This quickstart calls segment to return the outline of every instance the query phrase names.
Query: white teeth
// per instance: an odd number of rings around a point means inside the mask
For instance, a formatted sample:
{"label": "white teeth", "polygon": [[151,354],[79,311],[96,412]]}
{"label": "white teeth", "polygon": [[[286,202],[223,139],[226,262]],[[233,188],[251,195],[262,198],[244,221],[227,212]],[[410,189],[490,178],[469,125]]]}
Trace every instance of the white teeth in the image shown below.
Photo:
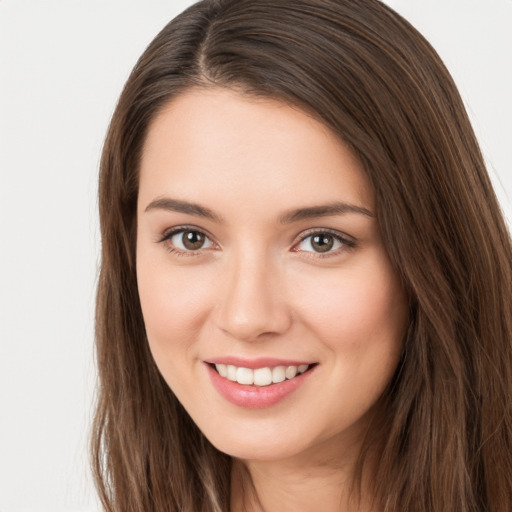
{"label": "white teeth", "polygon": [[215,364],[216,369],[221,376],[233,382],[237,382],[244,385],[267,386],[274,383],[280,383],[287,379],[291,379],[300,374],[304,373],[309,367],[306,363],[298,366],[291,365],[287,366],[266,367],[255,369],[251,369],[243,367],[237,367],[233,365]]}
{"label": "white teeth", "polygon": [[221,376],[226,378],[228,374],[227,370],[227,366],[224,364],[218,364],[217,363],[216,368],[218,372]]}
{"label": "white teeth", "polygon": [[237,372],[237,368],[235,366],[231,365],[227,365],[227,376],[228,380],[235,382],[237,380],[236,376]]}
{"label": "white teeth", "polygon": [[298,370],[296,366],[288,366],[285,371],[286,378],[289,379],[290,379],[296,376]]}
{"label": "white teeth", "polygon": [[266,386],[272,384],[272,370],[268,367],[263,368],[254,369],[254,385],[259,386]]}
{"label": "white teeth", "polygon": [[277,383],[282,382],[286,379],[285,370],[286,368],[283,366],[278,366],[272,369],[272,379],[273,383]]}
{"label": "white teeth", "polygon": [[240,367],[237,369],[236,376],[236,381],[240,384],[248,385],[252,385],[254,381],[254,374],[253,370],[246,368]]}

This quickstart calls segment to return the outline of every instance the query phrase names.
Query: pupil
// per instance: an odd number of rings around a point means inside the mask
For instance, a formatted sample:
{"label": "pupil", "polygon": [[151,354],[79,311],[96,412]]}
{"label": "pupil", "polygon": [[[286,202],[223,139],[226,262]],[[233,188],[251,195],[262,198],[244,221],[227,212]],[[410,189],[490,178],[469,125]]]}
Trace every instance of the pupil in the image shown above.
{"label": "pupil", "polygon": [[201,233],[194,231],[188,231],[184,233],[182,239],[184,247],[190,250],[196,250],[201,248],[204,243],[205,236]]}
{"label": "pupil", "polygon": [[322,235],[315,235],[312,240],[312,245],[316,252],[327,252],[333,247],[334,243],[334,238],[330,235],[324,234]]}

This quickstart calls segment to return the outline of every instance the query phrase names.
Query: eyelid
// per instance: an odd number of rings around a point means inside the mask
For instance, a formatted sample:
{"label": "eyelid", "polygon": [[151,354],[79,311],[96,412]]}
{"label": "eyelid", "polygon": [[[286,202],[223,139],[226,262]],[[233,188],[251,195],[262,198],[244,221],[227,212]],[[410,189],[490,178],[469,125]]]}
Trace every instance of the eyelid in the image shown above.
{"label": "eyelid", "polygon": [[165,243],[170,241],[170,239],[177,234],[187,231],[194,231],[202,234],[212,243],[212,247],[202,248],[195,250],[187,250],[185,251],[173,245],[169,244],[167,245],[168,251],[181,255],[192,256],[204,253],[204,251],[218,248],[218,244],[212,235],[210,235],[208,231],[195,225],[180,225],[178,226],[174,226],[165,230],[157,240],[157,243],[167,244]]}
{"label": "eyelid", "polygon": [[189,230],[192,231],[196,231],[201,233],[213,240],[213,236],[205,229],[195,225],[187,224],[179,225],[168,228],[163,231],[161,235],[157,241],[162,242],[168,239],[177,233]]}
{"label": "eyelid", "polygon": [[[312,257],[327,257],[338,254],[341,251],[346,251],[355,248],[357,244],[356,240],[351,236],[337,230],[330,228],[311,228],[300,233],[293,242],[291,250],[294,252],[300,252],[315,255]],[[195,225],[179,225],[165,230],[161,236],[157,239],[157,243],[166,243],[176,234],[189,230],[201,233],[212,242],[213,246],[203,249],[184,251],[174,246],[168,246],[169,250],[178,254],[190,256],[202,254],[205,250],[218,249],[219,245],[208,231]],[[306,239],[317,234],[328,234],[332,236],[342,244],[341,248],[323,253],[318,253],[311,251],[304,251],[297,249],[297,246]]]}
{"label": "eyelid", "polygon": [[[355,239],[345,233],[329,228],[311,228],[300,234],[293,243],[292,251],[297,252],[301,252],[315,255],[315,257],[326,257],[338,254],[341,251],[349,250],[355,248],[357,243]],[[315,235],[319,235],[320,234],[328,234],[332,236],[341,243],[343,244],[341,248],[323,253],[310,251],[302,251],[296,248],[297,246],[308,238]]]}

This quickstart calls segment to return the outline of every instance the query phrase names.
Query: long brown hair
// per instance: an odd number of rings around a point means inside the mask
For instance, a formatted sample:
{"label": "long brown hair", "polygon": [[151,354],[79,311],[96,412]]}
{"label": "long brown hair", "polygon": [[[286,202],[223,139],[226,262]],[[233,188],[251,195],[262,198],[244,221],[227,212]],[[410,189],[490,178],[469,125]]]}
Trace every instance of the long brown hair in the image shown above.
{"label": "long brown hair", "polygon": [[[103,505],[108,512],[228,511],[230,488],[230,458],[212,447],[186,413],[156,369],[149,351],[138,296],[135,268],[136,212],[139,158],[149,124],[161,107],[189,87],[236,87],[247,94],[269,96],[296,105],[322,121],[343,139],[360,159],[375,191],[377,216],[385,246],[410,298],[410,322],[401,363],[382,400],[387,412],[379,431],[378,458],[373,480],[376,499],[385,512],[504,512],[512,504],[512,252],[510,238],[461,99],[451,78],[435,51],[409,23],[377,0],[204,0],[187,9],[160,32],[138,61],[124,89],[110,125],[102,157],[99,192],[102,252],[96,315],[96,347],[100,381],[92,441],[93,467]],[[376,438],[368,437],[361,459]]]}

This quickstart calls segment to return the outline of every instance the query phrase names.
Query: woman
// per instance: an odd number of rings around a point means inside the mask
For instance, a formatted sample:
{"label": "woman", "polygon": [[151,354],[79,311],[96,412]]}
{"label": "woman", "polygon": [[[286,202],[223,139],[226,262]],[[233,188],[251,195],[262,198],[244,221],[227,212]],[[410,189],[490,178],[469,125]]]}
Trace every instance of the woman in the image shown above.
{"label": "woman", "polygon": [[101,384],[93,439],[94,471],[106,511],[272,511],[276,510],[445,511],[503,511],[512,502],[512,331],[510,310],[512,276],[510,239],[461,100],[450,77],[434,50],[407,22],[378,1],[320,0],[206,0],[191,7],[162,30],[139,60],[122,93],[105,144],[100,177],[100,212],[103,246],[97,308],[97,352]]}

